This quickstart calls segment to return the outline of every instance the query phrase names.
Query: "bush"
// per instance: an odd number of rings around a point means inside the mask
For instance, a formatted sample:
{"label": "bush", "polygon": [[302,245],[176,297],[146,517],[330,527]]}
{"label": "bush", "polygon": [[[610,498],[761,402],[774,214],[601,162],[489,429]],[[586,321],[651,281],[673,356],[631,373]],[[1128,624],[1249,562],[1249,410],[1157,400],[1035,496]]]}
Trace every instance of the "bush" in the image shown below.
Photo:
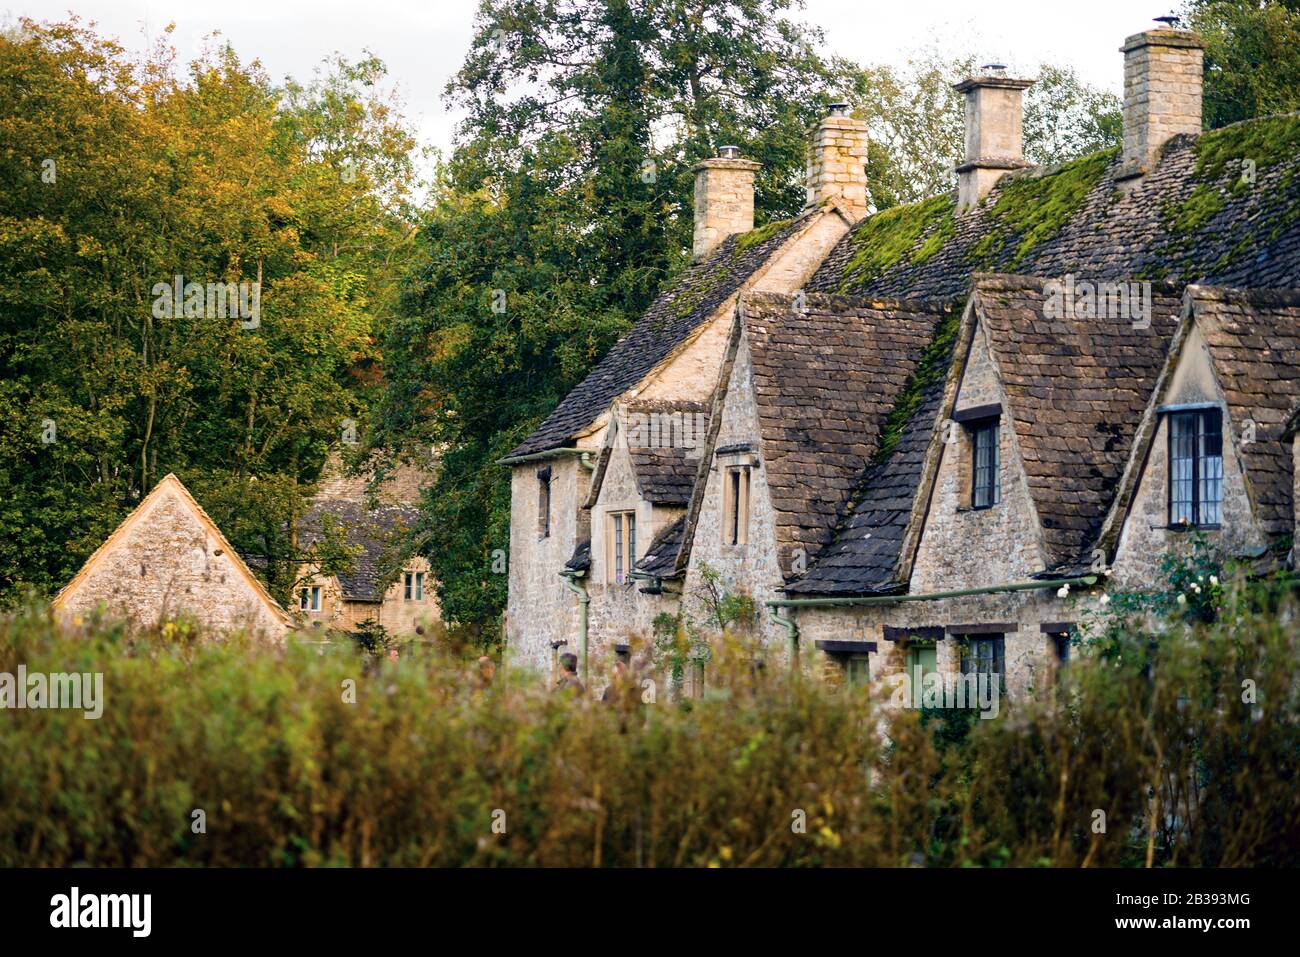
{"label": "bush", "polygon": [[[1298,756],[1296,628],[1289,614],[1246,615],[1227,626],[1187,625],[1165,634],[1148,662],[1096,655],[1073,662],[1059,684],[1031,701],[1004,705],[997,720],[885,711],[864,691],[835,690],[813,681],[740,668],[699,701],[644,703],[648,690],[604,704],[552,693],[540,677],[504,668],[485,686],[474,662],[443,653],[393,663],[295,646],[270,649],[237,639],[212,641],[184,622],[139,633],[105,621],[62,629],[42,610],[0,620],[0,672],[102,671],[106,703],[98,721],[71,710],[14,710],[0,715],[0,866],[322,866],[532,865],[705,866],[1295,865],[1300,859],[1300,805],[1294,800]],[[195,809],[206,812],[206,833],[192,833]],[[1254,682],[1254,702],[1243,701],[1246,680]]]}

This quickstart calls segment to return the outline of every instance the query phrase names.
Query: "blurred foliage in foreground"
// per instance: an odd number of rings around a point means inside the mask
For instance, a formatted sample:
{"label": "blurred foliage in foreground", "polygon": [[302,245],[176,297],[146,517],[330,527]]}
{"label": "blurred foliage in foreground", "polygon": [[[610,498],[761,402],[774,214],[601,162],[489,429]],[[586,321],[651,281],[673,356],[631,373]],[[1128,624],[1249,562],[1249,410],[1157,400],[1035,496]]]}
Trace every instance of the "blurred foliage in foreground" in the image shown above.
{"label": "blurred foliage in foreground", "polygon": [[[40,610],[0,620],[0,672],[103,671],[105,706],[99,721],[70,710],[11,710],[0,719],[0,866],[112,865],[985,866],[1293,866],[1300,862],[1297,627],[1288,597],[1228,584],[1222,591],[1220,625],[1170,616],[1122,634],[1111,627],[1099,652],[1085,643],[1058,681],[985,721],[968,712],[885,713],[870,694],[739,668],[701,700],[651,703],[639,680],[604,702],[556,694],[537,676],[500,668],[489,685],[471,660],[437,652],[396,662],[299,646],[272,651],[239,641],[207,642],[183,622],[140,634],[95,621],[63,632]],[[206,814],[206,833],[192,833],[195,808]]]}

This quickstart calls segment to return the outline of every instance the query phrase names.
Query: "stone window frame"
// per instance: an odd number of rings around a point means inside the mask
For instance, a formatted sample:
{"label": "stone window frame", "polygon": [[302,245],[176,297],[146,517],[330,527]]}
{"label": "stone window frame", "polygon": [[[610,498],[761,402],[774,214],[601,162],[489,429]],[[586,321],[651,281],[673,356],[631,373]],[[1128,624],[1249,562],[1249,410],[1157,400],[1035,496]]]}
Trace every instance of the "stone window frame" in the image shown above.
{"label": "stone window frame", "polygon": [[[633,580],[631,574],[637,560],[636,547],[636,509],[609,509],[605,514],[605,584],[631,584]],[[618,574],[618,569],[621,564],[623,569],[621,579]]]}
{"label": "stone window frame", "polygon": [[[959,651],[959,671],[960,675],[975,674],[997,674],[999,678],[999,692],[1005,695],[1007,690],[1006,645],[1006,634],[981,629],[950,635],[956,640]],[[998,671],[984,671],[981,666],[986,663],[999,667]],[[987,644],[990,653],[986,656],[982,651]],[[980,652],[973,655],[972,650]]]}
{"label": "stone window frame", "polygon": [[738,548],[747,545],[752,481],[752,464],[746,461],[722,463],[721,470],[723,482],[722,542],[724,546]]}
{"label": "stone window frame", "polygon": [[550,466],[537,469],[536,476],[539,484],[538,493],[538,534],[539,540],[549,538],[551,534],[551,519],[552,497],[551,485],[552,477],[552,470]]}
{"label": "stone window frame", "polygon": [[[999,402],[953,411],[952,421],[961,425],[961,446],[958,462],[958,510],[963,511],[986,511],[1001,504],[1002,481],[1001,428],[1002,407]],[[986,504],[976,504],[982,489],[979,482],[978,458],[980,446],[980,436],[991,433],[992,440],[989,446],[992,456],[990,479],[989,500]]]}
{"label": "stone window frame", "polygon": [[[1222,526],[1224,471],[1223,429],[1224,417],[1222,408],[1216,403],[1169,407],[1161,411],[1165,419],[1167,461],[1166,482],[1167,527],[1172,530],[1216,529]],[[1190,463],[1191,473],[1188,480],[1191,498],[1186,503],[1187,510],[1183,517],[1175,519],[1175,421],[1185,422],[1192,419],[1190,438],[1192,447],[1190,456],[1180,458]],[[1217,521],[1201,522],[1202,496],[1202,485],[1204,481],[1216,482],[1217,497],[1213,500],[1217,507]],[[1204,462],[1218,458],[1217,477],[1207,480],[1203,474]],[[1209,451],[1201,444],[1212,437],[1214,442],[1211,448],[1217,446],[1217,456]],[[1215,427],[1212,432],[1209,426],[1211,421]]]}
{"label": "stone window frame", "polygon": [[316,613],[322,611],[322,589],[320,585],[306,585],[301,587],[299,591],[300,611],[305,611],[311,613]]}
{"label": "stone window frame", "polygon": [[[874,641],[850,640],[817,640],[816,647],[827,655],[843,672],[845,686],[850,688],[869,687],[872,679],[872,671],[870,663],[870,656],[878,653],[878,643]],[[853,663],[859,663],[867,671],[860,681],[854,681]]]}
{"label": "stone window frame", "polygon": [[404,572],[403,585],[403,602],[424,602],[425,572],[412,569]]}
{"label": "stone window frame", "polygon": [[1073,622],[1043,622],[1040,626],[1041,633],[1050,641],[1054,655],[1055,666],[1059,670],[1068,666],[1070,659],[1070,646],[1071,642],[1078,632],[1077,624]]}

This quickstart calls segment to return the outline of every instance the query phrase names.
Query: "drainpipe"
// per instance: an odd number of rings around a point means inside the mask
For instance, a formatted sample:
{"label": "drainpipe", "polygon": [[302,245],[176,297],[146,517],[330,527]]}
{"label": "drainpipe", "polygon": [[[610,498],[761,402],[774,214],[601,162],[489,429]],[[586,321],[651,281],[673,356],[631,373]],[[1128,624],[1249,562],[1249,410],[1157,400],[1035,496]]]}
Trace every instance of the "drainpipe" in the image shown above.
{"label": "drainpipe", "polygon": [[588,680],[588,609],[590,597],[584,586],[576,580],[583,575],[579,572],[562,574],[566,586],[578,596],[579,606],[579,660],[580,676],[585,685]]}
{"label": "drainpipe", "polygon": [[781,608],[884,605],[905,602],[928,601],[988,594],[1035,590],[1057,589],[1066,585],[1094,585],[1098,581],[1096,574],[1077,577],[1052,580],[1009,583],[999,585],[940,592],[909,594],[827,598],[787,599],[770,600],[765,603],[768,608],[775,610]]}
{"label": "drainpipe", "polygon": [[[799,632],[797,622],[784,614],[782,607],[771,607],[772,620],[786,628],[787,632],[787,654],[789,666],[791,673],[798,672],[798,642]],[[770,608],[772,603],[768,603]]]}

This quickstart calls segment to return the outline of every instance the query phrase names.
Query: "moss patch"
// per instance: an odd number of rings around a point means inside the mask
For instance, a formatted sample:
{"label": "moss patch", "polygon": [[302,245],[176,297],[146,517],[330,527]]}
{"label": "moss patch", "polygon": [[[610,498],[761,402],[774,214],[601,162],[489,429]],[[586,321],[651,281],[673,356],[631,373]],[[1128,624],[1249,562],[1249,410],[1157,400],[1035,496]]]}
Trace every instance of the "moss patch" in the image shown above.
{"label": "moss patch", "polygon": [[[711,261],[707,267],[707,274],[701,276],[688,288],[682,290],[672,304],[673,313],[679,318],[685,318],[695,311],[714,291],[723,279],[732,275],[743,257],[758,246],[771,240],[791,225],[794,220],[785,220],[770,223],[726,241],[731,244],[725,255]],[[697,265],[693,269],[699,270],[704,267]]]}
{"label": "moss patch", "polygon": [[[986,233],[972,248],[969,259],[976,268],[987,268],[995,265],[1020,266],[1034,249],[1057,234],[1079,211],[1087,197],[1101,180],[1119,150],[1111,149],[1066,164],[1044,175],[1022,175],[1003,181],[985,215]],[[1003,262],[1006,252],[1014,243],[1014,250],[1008,263]]]}
{"label": "moss patch", "polygon": [[[1230,197],[1246,193],[1255,188],[1259,177],[1273,167],[1300,155],[1300,117],[1289,115],[1247,121],[1202,134],[1195,142],[1196,163],[1192,176],[1195,187],[1183,202],[1168,204],[1163,211],[1165,226],[1175,237],[1189,238],[1212,220],[1226,205]],[[1255,183],[1244,177],[1247,161],[1254,163]],[[1295,174],[1294,167],[1279,185],[1284,190],[1290,186]]]}
{"label": "moss patch", "polygon": [[898,397],[882,428],[879,445],[872,465],[879,465],[888,459],[900,441],[909,422],[930,389],[942,383],[947,373],[950,359],[960,326],[961,313],[955,310],[945,315],[936,327],[934,336]]}
{"label": "moss patch", "polygon": [[839,292],[845,293],[868,284],[905,259],[911,264],[919,264],[936,255],[955,234],[955,200],[949,195],[941,195],[910,205],[891,208],[870,216],[854,232],[850,241],[854,250],[846,266],[839,285]]}
{"label": "moss patch", "polygon": [[769,223],[738,236],[733,249],[733,255],[738,256],[744,254],[756,246],[772,238],[791,224],[793,220],[784,220]]}

